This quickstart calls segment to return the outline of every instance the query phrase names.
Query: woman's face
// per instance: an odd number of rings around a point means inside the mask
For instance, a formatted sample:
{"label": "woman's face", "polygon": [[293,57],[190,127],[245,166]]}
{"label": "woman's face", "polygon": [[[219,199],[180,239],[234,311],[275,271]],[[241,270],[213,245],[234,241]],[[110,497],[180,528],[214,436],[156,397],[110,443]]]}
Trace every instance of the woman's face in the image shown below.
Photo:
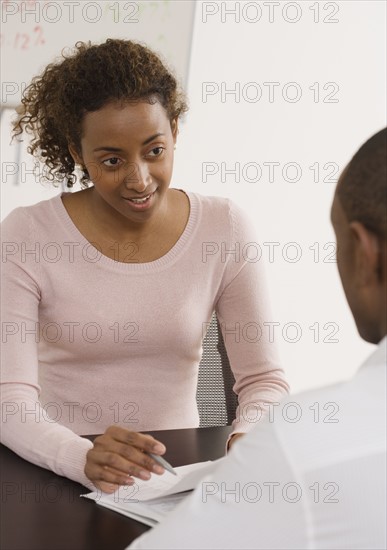
{"label": "woman's face", "polygon": [[76,161],[85,166],[94,185],[92,193],[94,205],[98,212],[106,216],[112,215],[117,222],[117,212],[122,216],[121,220],[129,229],[149,220],[161,211],[171,179],[173,166],[173,153],[177,132],[177,122],[173,121],[172,126],[162,105],[158,102],[151,104],[144,102],[125,104],[114,102],[107,104],[97,111],[87,113],[82,122],[81,157],[70,147],[71,153]]}

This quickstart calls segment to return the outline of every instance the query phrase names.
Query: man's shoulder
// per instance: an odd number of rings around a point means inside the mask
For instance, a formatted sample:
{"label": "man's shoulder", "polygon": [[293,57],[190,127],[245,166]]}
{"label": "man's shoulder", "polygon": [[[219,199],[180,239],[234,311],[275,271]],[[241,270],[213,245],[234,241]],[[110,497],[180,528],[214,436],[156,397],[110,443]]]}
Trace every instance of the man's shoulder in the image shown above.
{"label": "man's shoulder", "polygon": [[371,370],[367,373],[361,370],[350,380],[289,396],[276,407],[268,421],[272,421],[275,432],[283,448],[287,450],[288,455],[303,471],[321,468],[326,464],[344,461],[366,453],[371,454],[385,448],[386,412],[386,391],[381,386],[381,379]]}

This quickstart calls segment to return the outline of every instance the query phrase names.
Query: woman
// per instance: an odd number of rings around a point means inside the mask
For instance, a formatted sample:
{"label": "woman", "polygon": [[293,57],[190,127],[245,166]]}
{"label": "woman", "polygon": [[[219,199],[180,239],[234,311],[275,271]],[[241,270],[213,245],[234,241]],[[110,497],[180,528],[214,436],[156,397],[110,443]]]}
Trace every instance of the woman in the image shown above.
{"label": "woman", "polygon": [[[250,259],[247,252],[255,237],[241,210],[230,201],[169,188],[179,119],[188,108],[175,80],[158,56],[143,46],[130,41],[110,39],[100,45],[77,43],[75,53],[50,66],[26,89],[14,128],[16,136],[27,130],[34,135],[28,151],[43,160],[53,182],[65,180],[70,188],[76,180],[75,165],[82,171],[82,191],[65,193],[31,207],[15,209],[3,223],[3,321],[7,323],[3,354],[2,380],[3,418],[2,442],[26,459],[89,486],[112,492],[121,484],[134,484],[134,477],[150,479],[150,472],[162,474],[164,470],[146,453],[164,454],[165,446],[140,431],[195,427],[200,423],[195,398],[204,328],[216,310],[236,381],[239,409],[230,443],[252,426],[244,412],[251,403],[260,407],[279,401],[288,388],[271,343],[248,335],[244,328],[262,324],[269,314],[260,263]],[[80,434],[103,433],[92,444]]]}

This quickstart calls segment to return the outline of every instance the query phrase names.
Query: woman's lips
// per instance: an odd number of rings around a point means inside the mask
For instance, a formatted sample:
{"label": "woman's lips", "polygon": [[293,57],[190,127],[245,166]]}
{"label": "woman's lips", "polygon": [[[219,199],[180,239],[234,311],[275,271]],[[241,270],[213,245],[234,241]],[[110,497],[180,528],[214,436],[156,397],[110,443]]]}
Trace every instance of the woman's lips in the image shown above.
{"label": "woman's lips", "polygon": [[154,194],[155,192],[149,194],[142,197],[130,198],[123,197],[125,201],[129,204],[131,208],[137,211],[140,211],[148,209],[152,205],[153,201]]}

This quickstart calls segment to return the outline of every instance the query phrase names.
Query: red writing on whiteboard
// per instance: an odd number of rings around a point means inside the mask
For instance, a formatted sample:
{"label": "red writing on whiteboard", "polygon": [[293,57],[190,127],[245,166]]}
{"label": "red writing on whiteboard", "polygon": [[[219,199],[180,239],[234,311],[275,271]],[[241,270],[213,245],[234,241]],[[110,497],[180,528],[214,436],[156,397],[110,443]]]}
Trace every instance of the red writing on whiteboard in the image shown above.
{"label": "red writing on whiteboard", "polygon": [[9,34],[1,33],[1,47],[11,47],[20,50],[27,50],[33,47],[41,46],[45,44],[45,41],[43,29],[40,25],[36,25],[31,32],[18,32],[14,34]]}

